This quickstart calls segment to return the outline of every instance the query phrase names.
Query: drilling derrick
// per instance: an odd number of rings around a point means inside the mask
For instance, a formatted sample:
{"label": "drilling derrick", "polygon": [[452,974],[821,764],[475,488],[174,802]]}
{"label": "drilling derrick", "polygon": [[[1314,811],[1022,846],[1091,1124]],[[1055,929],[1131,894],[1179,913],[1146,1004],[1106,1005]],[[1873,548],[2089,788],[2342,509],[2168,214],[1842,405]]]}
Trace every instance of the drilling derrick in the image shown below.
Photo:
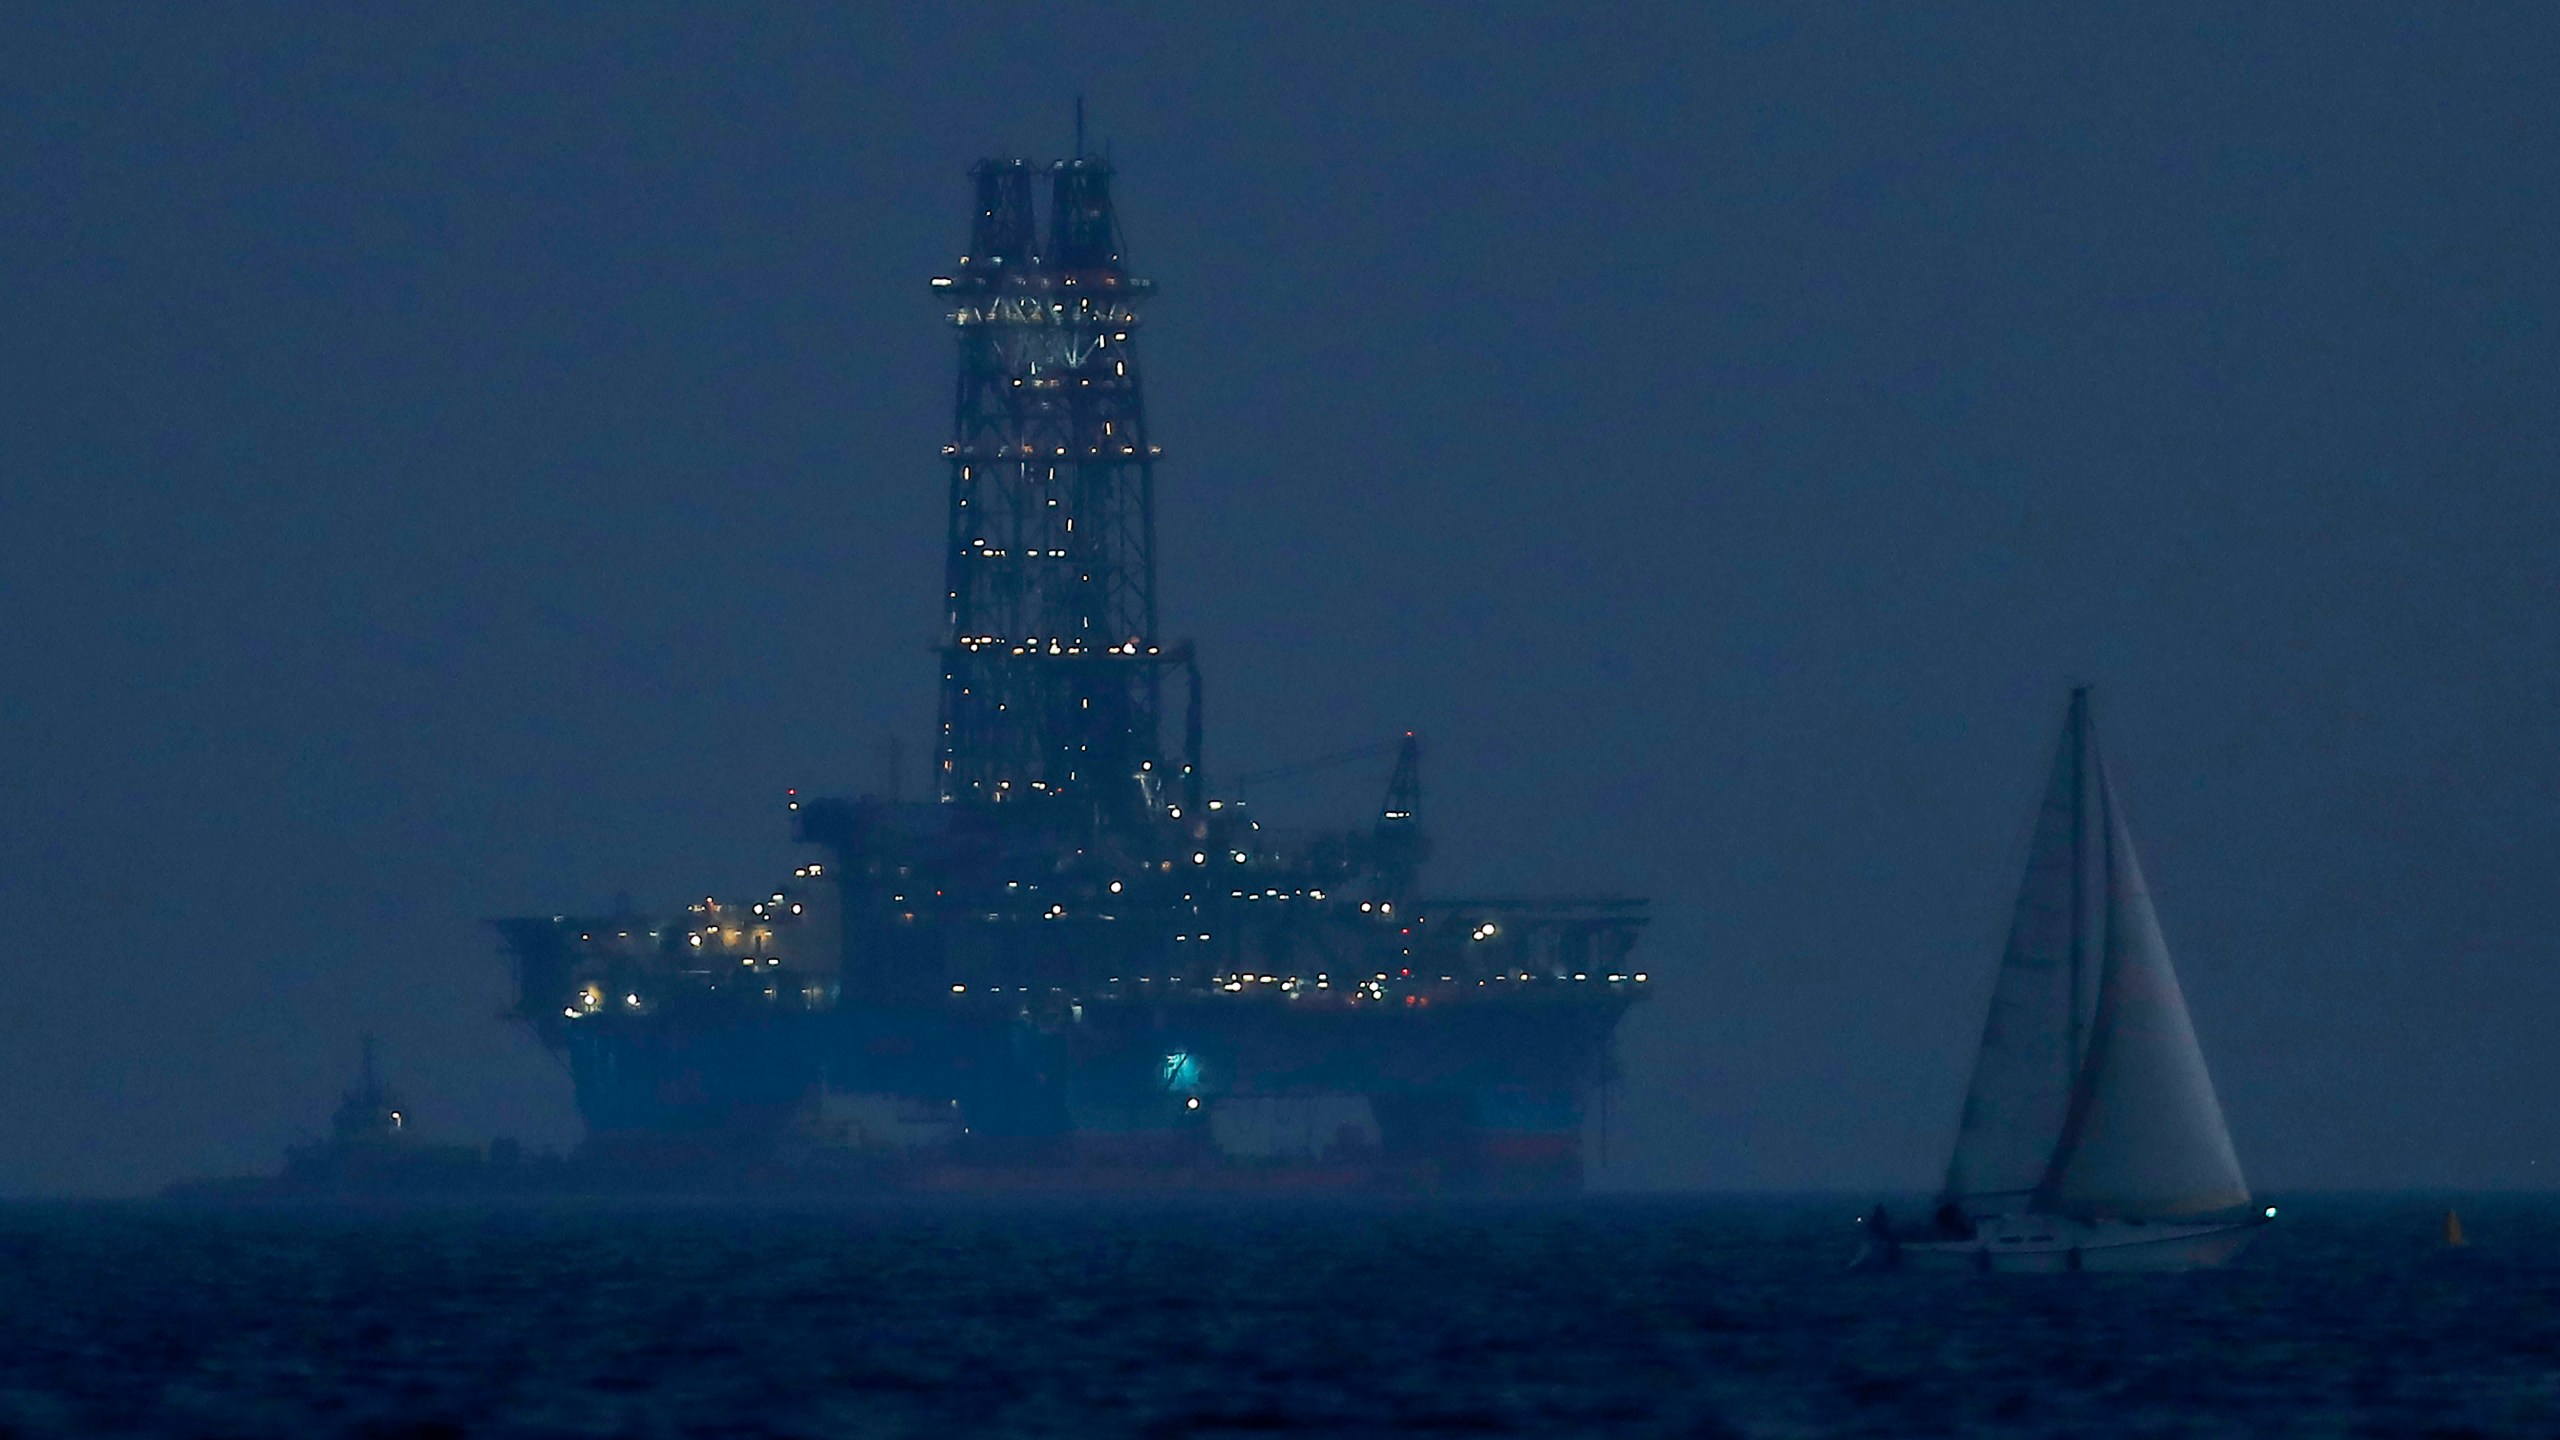
{"label": "drilling derrick", "polygon": [[[1049,167],[1050,221],[1044,248],[1033,205],[1038,174],[1027,160],[985,160],[972,171],[978,204],[969,250],[953,275],[934,278],[958,337],[959,370],[948,462],[947,595],[936,785],[945,803],[1065,805],[1099,823],[1153,811],[1167,800],[1160,730],[1164,669],[1188,662],[1188,648],[1159,643],[1154,588],[1153,463],[1135,343],[1139,300],[1154,288],[1125,270],[1106,163],[1080,157]],[[1184,779],[1196,775],[1196,723],[1179,769]]]}

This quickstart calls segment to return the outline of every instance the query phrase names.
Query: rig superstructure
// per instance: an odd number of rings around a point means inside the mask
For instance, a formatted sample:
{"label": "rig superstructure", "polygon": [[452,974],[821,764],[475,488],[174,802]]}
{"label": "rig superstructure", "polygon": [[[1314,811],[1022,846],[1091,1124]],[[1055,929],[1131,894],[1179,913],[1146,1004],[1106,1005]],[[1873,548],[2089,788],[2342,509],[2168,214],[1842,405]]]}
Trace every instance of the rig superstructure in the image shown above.
{"label": "rig superstructure", "polygon": [[[1082,155],[1053,165],[997,158],[972,170],[977,209],[959,266],[931,282],[958,334],[938,732],[927,799],[787,797],[799,838],[823,855],[767,894],[659,915],[556,916],[498,921],[517,974],[520,1016],[571,1068],[593,1163],[681,1175],[832,1175],[897,1185],[1285,1183],[1538,1189],[1580,1184],[1586,1114],[1611,1077],[1611,1035],[1650,977],[1633,968],[1645,902],[1628,898],[1429,899],[1416,890],[1425,858],[1418,743],[1404,736],[1380,811],[1365,827],[1284,840],[1205,784],[1200,671],[1191,644],[1161,638],[1155,588],[1154,481],[1161,454],[1147,430],[1137,338],[1150,283],[1127,272],[1106,162]],[[1182,703],[1180,749],[1164,746],[1168,694]]]}

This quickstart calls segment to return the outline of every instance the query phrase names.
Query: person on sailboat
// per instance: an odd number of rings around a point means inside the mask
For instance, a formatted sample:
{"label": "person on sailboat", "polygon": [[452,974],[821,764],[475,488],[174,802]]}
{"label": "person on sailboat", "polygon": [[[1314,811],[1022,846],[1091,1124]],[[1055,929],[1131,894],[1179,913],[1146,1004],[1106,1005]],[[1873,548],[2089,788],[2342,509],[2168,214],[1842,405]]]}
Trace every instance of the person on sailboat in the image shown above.
{"label": "person on sailboat", "polygon": [[1880,1267],[1892,1269],[1899,1261],[1899,1241],[1892,1231],[1890,1218],[1885,1206],[1880,1201],[1864,1222],[1866,1232],[1859,1254],[1852,1268]]}

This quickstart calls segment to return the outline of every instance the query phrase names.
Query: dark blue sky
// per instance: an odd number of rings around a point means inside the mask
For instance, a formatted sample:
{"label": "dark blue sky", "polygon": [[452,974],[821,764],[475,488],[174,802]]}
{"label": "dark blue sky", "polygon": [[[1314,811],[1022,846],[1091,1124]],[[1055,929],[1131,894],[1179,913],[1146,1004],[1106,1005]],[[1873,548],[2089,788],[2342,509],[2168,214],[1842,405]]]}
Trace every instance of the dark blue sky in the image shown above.
{"label": "dark blue sky", "polygon": [[[142,9],[63,5],[0,20],[0,911],[0,1193],[138,1190],[181,1175],[266,1167],[321,1123],[369,1027],[425,1123],[453,1136],[575,1137],[565,1075],[497,1016],[508,980],[479,917],[759,886],[792,863],[780,790],[872,787],[889,734],[920,756],[930,727],[950,340],[922,283],[959,249],[975,156],[1061,153],[1079,91],[1117,162],[1132,258],[1164,286],[1144,342],[1160,439],[1166,628],[1204,648],[1214,766],[1231,772],[1421,730],[1445,888],[1627,888],[1657,897],[1656,1000],[1627,1023],[1611,1184],[1920,1187],[1941,1164],[2064,687],[2096,682],[2100,717],[2245,1165],[2260,1186],[2543,1185],[2560,1178],[2560,645],[2553,10],[2543,6],[2074,12],[1556,11],[969,7],[863,19],[819,11]],[[1353,819],[1372,802],[1383,764],[1297,800]]]}

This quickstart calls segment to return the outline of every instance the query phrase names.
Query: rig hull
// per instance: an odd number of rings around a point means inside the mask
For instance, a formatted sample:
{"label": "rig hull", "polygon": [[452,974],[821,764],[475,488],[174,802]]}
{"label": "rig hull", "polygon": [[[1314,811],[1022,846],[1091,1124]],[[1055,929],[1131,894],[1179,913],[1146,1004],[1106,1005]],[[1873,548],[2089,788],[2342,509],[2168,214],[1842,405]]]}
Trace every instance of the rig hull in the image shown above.
{"label": "rig hull", "polygon": [[[1087,1185],[1119,1175],[1133,1182],[1243,1184],[1258,1176],[1283,1184],[1567,1190],[1579,1185],[1589,1101],[1604,1077],[1593,1071],[1622,1005],[1604,1000],[1561,1016],[1545,1007],[1458,1010],[1445,1014],[1292,1014],[1281,1004],[1152,1006],[1125,1014],[1086,1006],[1084,1020],[1049,1029],[1022,1015],[931,1010],[813,1010],[676,1024],[646,1021],[580,1025],[564,1046],[595,1157],[672,1171],[731,1164],[801,1166],[814,1173],[951,1187],[979,1173],[1000,1189],[1031,1184],[1030,1174]],[[1224,1168],[1240,1173],[1212,1183],[1194,1172]]]}
{"label": "rig hull", "polygon": [[[1111,914],[1138,933],[1151,917],[1188,933],[1235,934],[1236,949],[1198,956],[1187,974],[1127,974],[1164,953],[1105,928],[1082,937],[1036,920],[1066,887],[1053,878],[1015,915],[975,910],[860,940],[861,928],[827,924],[858,887],[786,891],[822,938],[856,947],[827,965],[768,929],[739,935],[737,960],[708,909],[653,923],[641,917],[506,922],[529,1022],[568,1065],[588,1132],[584,1162],[634,1176],[761,1172],[862,1186],[1005,1189],[1122,1187],[1554,1191],[1579,1187],[1596,1102],[1611,1082],[1611,1034],[1648,982],[1623,967],[1642,917],[1630,901],[1481,902],[1378,919],[1391,906],[1309,899],[1302,881],[1295,916],[1271,898],[1129,905]],[[903,995],[864,998],[862,976],[904,976]]]}

